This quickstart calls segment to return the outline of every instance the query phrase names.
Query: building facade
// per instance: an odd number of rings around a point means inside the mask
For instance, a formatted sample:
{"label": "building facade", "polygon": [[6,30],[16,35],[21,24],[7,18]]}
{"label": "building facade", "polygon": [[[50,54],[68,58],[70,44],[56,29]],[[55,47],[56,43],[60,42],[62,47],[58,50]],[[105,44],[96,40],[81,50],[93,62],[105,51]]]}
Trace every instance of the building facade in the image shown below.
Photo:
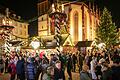
{"label": "building facade", "polygon": [[0,13],[0,26],[6,25],[9,26],[13,26],[14,28],[12,30],[11,34],[9,35],[10,37],[10,41],[12,41],[16,40],[25,42],[28,41],[28,35],[29,37],[28,32],[28,25],[30,24],[26,23],[28,22],[22,21],[20,16],[16,16],[16,14],[9,12],[9,9],[7,8],[6,7],[5,14]]}
{"label": "building facade", "polygon": [[[93,41],[95,39],[96,35],[95,30],[96,32],[96,27],[98,26],[99,22],[100,12],[97,7],[98,6],[92,5],[91,4],[90,2],[89,5],[84,4],[86,3],[80,2],[66,2],[62,4],[64,7],[64,12],[65,12],[67,16],[66,23],[67,23],[66,32],[65,32],[63,27],[65,26],[61,26],[61,34],[65,34],[66,33],[70,34],[71,39],[73,44],[74,44],[75,46],[76,42],[81,41]],[[47,0],[44,1],[39,3],[38,4],[38,17],[39,15],[38,20],[38,36],[42,36],[53,35],[55,34],[55,27],[51,25],[55,25],[53,24],[51,23],[55,20],[49,17],[50,10],[51,12],[51,7],[44,9],[46,7],[41,8],[41,5],[48,5],[46,4],[50,2]],[[92,8],[90,7],[92,6]]]}

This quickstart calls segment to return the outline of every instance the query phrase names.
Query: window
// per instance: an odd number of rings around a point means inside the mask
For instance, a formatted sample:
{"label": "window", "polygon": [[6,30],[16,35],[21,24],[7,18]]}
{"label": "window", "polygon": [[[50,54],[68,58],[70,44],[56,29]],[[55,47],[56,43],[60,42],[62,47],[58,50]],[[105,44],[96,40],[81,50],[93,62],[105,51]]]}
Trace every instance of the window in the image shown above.
{"label": "window", "polygon": [[74,40],[77,41],[78,39],[78,12],[75,12],[74,17]]}
{"label": "window", "polygon": [[21,29],[22,28],[22,24],[20,24]]}
{"label": "window", "polygon": [[25,30],[24,33],[25,37],[27,35]]}
{"label": "window", "polygon": [[42,20],[43,22],[43,18],[42,16]]}
{"label": "window", "polygon": [[20,35],[22,35],[22,30],[20,30]]}
{"label": "window", "polygon": [[42,28],[43,30],[43,25]]}
{"label": "window", "polygon": [[26,29],[26,25],[24,25],[24,29]]}

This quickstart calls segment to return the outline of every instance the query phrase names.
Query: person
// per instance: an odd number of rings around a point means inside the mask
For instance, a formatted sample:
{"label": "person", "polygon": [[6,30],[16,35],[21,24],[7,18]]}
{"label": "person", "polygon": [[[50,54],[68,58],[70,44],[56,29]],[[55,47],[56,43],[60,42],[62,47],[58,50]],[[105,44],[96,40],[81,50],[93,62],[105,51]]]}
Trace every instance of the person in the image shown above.
{"label": "person", "polygon": [[7,70],[8,68],[8,60],[9,62],[8,57],[6,57],[5,62],[5,72],[9,71]]}
{"label": "person", "polygon": [[112,73],[110,68],[109,67],[107,62],[106,61],[102,63],[102,68],[103,66],[102,73],[102,80],[111,80],[112,79],[111,76]]}
{"label": "person", "polygon": [[39,76],[39,75],[42,71],[42,67],[40,62],[40,58],[37,56],[35,59],[36,71],[35,80],[38,80]]}
{"label": "person", "polygon": [[3,69],[0,69],[0,80],[11,80],[11,75],[9,70],[5,73],[3,73]]}
{"label": "person", "polygon": [[84,59],[82,54],[79,54],[79,61],[78,59],[79,63],[79,73],[82,69]]}
{"label": "person", "polygon": [[43,80],[54,80],[54,67],[52,66],[48,66],[46,72],[43,74],[42,79]]}
{"label": "person", "polygon": [[10,71],[11,76],[11,80],[14,80],[15,79],[16,71],[16,67],[14,63],[14,59],[10,59],[10,63],[8,65],[8,71]]}
{"label": "person", "polygon": [[17,62],[16,67],[17,78],[21,80],[24,80],[25,78],[25,72],[24,63],[24,59],[21,57],[23,56],[19,56],[19,58]]}
{"label": "person", "polygon": [[97,58],[93,57],[92,56],[92,61],[90,63],[91,67],[90,65],[90,70],[92,75],[92,79],[95,80],[97,79],[97,77],[95,73],[96,64]]}
{"label": "person", "polygon": [[114,56],[112,58],[113,63],[111,67],[112,73],[112,79],[110,80],[117,80],[115,79],[120,80],[120,57],[119,52],[114,52]]}
{"label": "person", "polygon": [[0,59],[0,70],[3,71],[4,71],[4,63],[3,59]]}
{"label": "person", "polygon": [[63,74],[62,72],[63,76],[63,80],[65,80],[65,72],[66,64],[67,60],[66,62],[66,56],[62,53],[61,52],[58,56],[60,61],[61,61],[61,66],[62,70]]}
{"label": "person", "polygon": [[26,70],[27,76],[27,80],[34,80],[35,79],[36,69],[32,60],[32,58],[28,58],[27,61]]}
{"label": "person", "polygon": [[83,64],[82,69],[82,71],[80,73],[80,80],[92,80],[92,76],[89,72],[88,69],[89,71],[89,67],[85,64]]}
{"label": "person", "polygon": [[49,65],[46,59],[43,59],[42,61],[41,68],[42,72],[41,70],[42,75],[41,73],[41,79],[43,75],[46,71],[46,69],[48,66]]}
{"label": "person", "polygon": [[61,61],[57,60],[55,63],[54,74],[54,80],[60,80],[58,79],[63,80],[63,76],[64,77],[62,73],[61,65]]}
{"label": "person", "polygon": [[69,80],[72,80],[72,72],[71,74],[72,66],[72,60],[71,55],[68,56],[67,67],[67,72],[69,76]]}
{"label": "person", "polygon": [[72,57],[73,63],[73,72],[77,71],[76,70],[76,66],[77,58],[75,54],[74,53]]}
{"label": "person", "polygon": [[97,78],[97,80],[101,80],[102,73],[101,70],[101,65],[98,61],[96,68],[95,67],[95,71]]}

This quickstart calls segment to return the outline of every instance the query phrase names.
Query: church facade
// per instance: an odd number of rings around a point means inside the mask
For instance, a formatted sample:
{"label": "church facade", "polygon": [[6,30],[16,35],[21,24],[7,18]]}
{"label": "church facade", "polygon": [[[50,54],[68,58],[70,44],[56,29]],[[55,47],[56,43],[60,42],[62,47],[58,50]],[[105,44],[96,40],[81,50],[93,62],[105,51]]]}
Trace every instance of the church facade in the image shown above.
{"label": "church facade", "polygon": [[[64,7],[64,14],[65,12],[67,16],[66,21],[66,23],[67,25],[65,29],[64,26],[61,26],[61,34],[69,34],[70,41],[69,39],[65,39],[68,40],[67,42],[65,41],[66,44],[71,42],[73,43],[71,43],[74,47],[78,41],[94,41],[94,40],[96,36],[96,27],[98,26],[99,22],[100,12],[98,8],[90,3],[88,5],[82,2],[78,2],[74,1],[76,2],[65,2],[62,4]],[[38,20],[38,36],[47,36],[54,35],[55,33],[55,27],[52,26],[52,22],[54,22],[54,19],[51,19],[49,16],[51,9],[50,5],[48,0],[38,3],[38,17],[39,15]]]}

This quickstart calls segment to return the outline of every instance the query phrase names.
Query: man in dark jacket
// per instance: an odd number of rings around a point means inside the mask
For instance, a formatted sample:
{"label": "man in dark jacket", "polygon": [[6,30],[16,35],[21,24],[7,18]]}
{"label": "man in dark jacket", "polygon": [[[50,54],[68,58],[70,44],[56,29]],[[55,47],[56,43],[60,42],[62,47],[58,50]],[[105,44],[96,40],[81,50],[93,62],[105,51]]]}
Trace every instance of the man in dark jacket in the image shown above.
{"label": "man in dark jacket", "polygon": [[67,72],[69,76],[69,80],[72,80],[72,72],[71,74],[72,66],[72,60],[71,55],[69,55],[67,61]]}
{"label": "man in dark jacket", "polygon": [[77,58],[75,54],[74,53],[72,57],[73,65],[73,72],[75,72],[76,68],[76,66]]}
{"label": "man in dark jacket", "polygon": [[16,66],[17,78],[21,80],[24,80],[25,78],[25,72],[24,63],[24,59],[20,56],[17,62]]}
{"label": "man in dark jacket", "polygon": [[111,68],[112,72],[112,79],[110,80],[120,80],[120,57],[118,53],[115,53],[112,59],[113,60],[113,64]]}

